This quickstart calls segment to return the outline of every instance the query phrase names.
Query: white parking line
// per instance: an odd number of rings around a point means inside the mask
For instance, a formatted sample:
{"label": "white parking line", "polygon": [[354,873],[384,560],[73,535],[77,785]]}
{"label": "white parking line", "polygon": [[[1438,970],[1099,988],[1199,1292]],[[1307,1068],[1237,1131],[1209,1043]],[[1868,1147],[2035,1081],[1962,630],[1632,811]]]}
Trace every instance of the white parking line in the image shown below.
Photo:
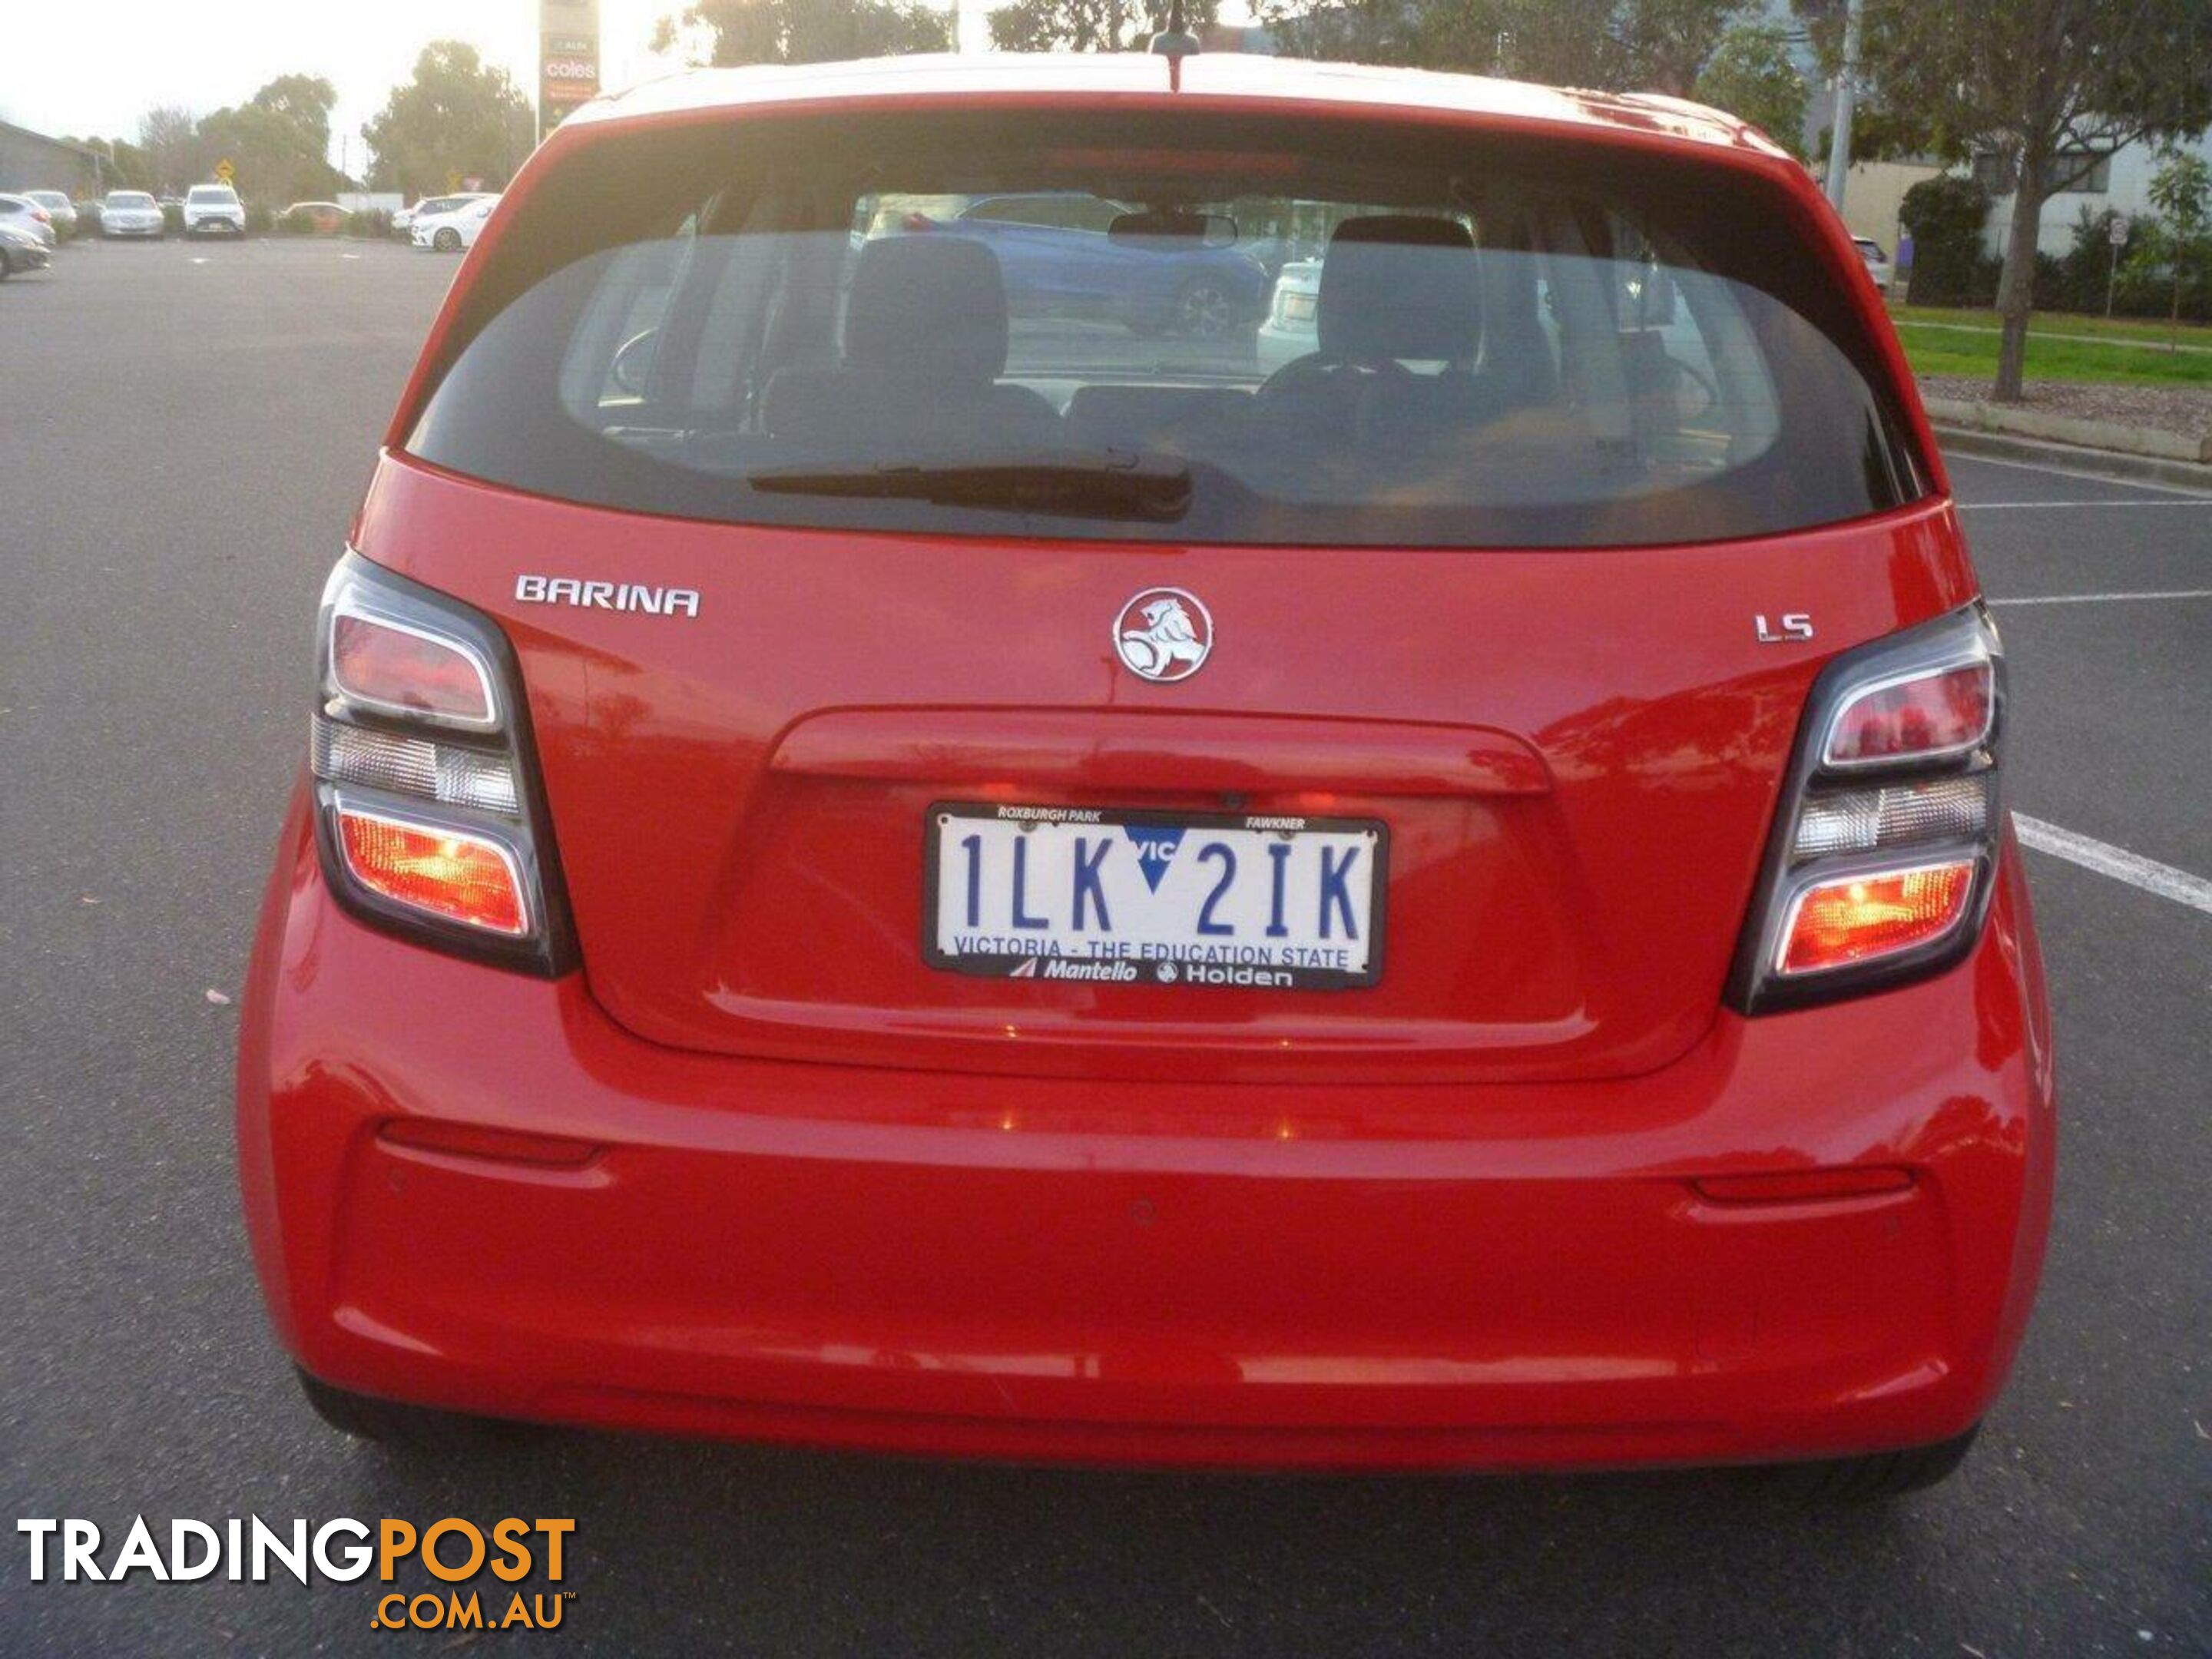
{"label": "white parking line", "polygon": [[2057,856],[2148,892],[2212,915],[2212,882],[2102,842],[2016,812],[2012,817],[2020,842],[2029,848]]}
{"label": "white parking line", "polygon": [[2148,501],[2120,500],[2018,501],[1986,502],[1964,501],[1954,503],[1960,511],[2024,510],[2048,508],[2212,508],[2212,496],[2197,499]]}
{"label": "white parking line", "polygon": [[2181,600],[2212,598],[2212,589],[2151,592],[2120,592],[2084,594],[2031,596],[1989,599],[1986,603],[1994,605],[2065,605],[2069,604],[2157,600]]}
{"label": "white parking line", "polygon": [[2198,501],[2212,500],[2206,491],[2176,485],[2133,479],[2120,479],[2087,470],[1978,453],[1962,453],[1946,456],[1947,464],[1954,466],[1990,465],[2027,471],[2111,485],[2114,487],[2182,496]]}

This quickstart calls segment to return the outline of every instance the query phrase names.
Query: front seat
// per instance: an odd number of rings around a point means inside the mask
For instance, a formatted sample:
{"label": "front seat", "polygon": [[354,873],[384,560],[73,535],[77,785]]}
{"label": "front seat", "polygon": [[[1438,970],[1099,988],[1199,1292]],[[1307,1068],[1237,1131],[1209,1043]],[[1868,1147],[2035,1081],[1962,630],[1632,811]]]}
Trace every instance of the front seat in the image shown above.
{"label": "front seat", "polygon": [[769,385],[764,413],[770,435],[839,456],[890,459],[962,456],[1050,447],[1060,441],[1060,419],[1051,403],[1031,389],[998,383],[1007,359],[1009,324],[1004,283],[997,258],[987,246],[967,240],[917,233],[865,243],[847,297],[842,366],[833,368],[788,368],[777,372]]}
{"label": "front seat", "polygon": [[[1483,317],[1481,270],[1471,234],[1457,221],[1429,216],[1379,215],[1348,219],[1336,228],[1324,255],[1316,309],[1317,350],[1277,370],[1257,393],[1255,414],[1276,428],[1304,427],[1323,446],[1394,441],[1434,428],[1478,420],[1487,395],[1471,374],[1481,349]],[[1405,366],[1413,362],[1443,364],[1441,374],[1418,374]]]}

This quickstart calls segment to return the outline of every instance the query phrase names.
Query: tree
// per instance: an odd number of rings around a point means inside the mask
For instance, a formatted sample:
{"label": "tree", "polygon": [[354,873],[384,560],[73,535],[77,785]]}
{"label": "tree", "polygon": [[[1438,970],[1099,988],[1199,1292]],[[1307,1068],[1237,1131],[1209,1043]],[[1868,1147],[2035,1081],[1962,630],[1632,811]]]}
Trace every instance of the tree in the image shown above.
{"label": "tree", "polygon": [[182,185],[202,177],[207,164],[198,119],[190,110],[175,105],[150,108],[140,119],[138,148],[152,180],[151,188]]}
{"label": "tree", "polygon": [[291,73],[276,78],[262,87],[249,101],[254,106],[282,115],[298,125],[315,155],[326,158],[331,139],[330,119],[337,100],[336,88],[327,78]]}
{"label": "tree", "polygon": [[2161,235],[2172,273],[2172,304],[2169,320],[2173,331],[2172,343],[2178,347],[2183,290],[2190,265],[2204,262],[2212,248],[2212,168],[2202,156],[2168,148],[2148,189],[2148,200],[2160,214]]}
{"label": "tree", "polygon": [[433,41],[419,54],[411,81],[393,89],[384,109],[362,129],[373,155],[371,179],[380,186],[418,195],[444,191],[453,177],[481,177],[504,184],[532,145],[533,120],[530,104],[503,70],[483,64],[475,47],[462,41]]}
{"label": "tree", "polygon": [[243,197],[272,204],[331,194],[338,185],[337,174],[328,162],[330,112],[336,101],[336,92],[327,79],[289,74],[269,82],[242,106],[221,109],[203,118],[198,125],[198,169],[191,176],[205,179],[217,161],[229,159],[235,169],[235,184]]}
{"label": "tree", "polygon": [[1700,100],[1727,111],[1761,130],[1795,155],[1801,155],[1808,88],[1790,55],[1787,37],[1780,27],[1764,23],[1739,23],[1728,29],[1697,78],[1696,94]]}
{"label": "tree", "polygon": [[[1150,5],[1146,0],[1016,0],[1014,3],[991,11],[988,20],[993,45],[1000,50],[1018,52],[1110,52],[1143,50],[1153,34],[1165,27],[1166,4]],[[1188,0],[1183,8],[1183,27],[1194,32],[1213,22],[1218,9],[1215,0]]]}
{"label": "tree", "polygon": [[1261,0],[1261,13],[1292,56],[1339,56],[1500,75],[1563,85],[1656,91],[1686,97],[1741,0],[1355,0],[1347,7],[1326,0]]}
{"label": "tree", "polygon": [[1992,398],[2016,402],[2021,392],[2041,211],[2049,196],[2081,179],[2099,160],[2127,143],[2200,129],[2212,116],[2212,8],[2201,0],[1866,0],[1863,70],[1873,89],[1890,107],[1923,109],[1948,147],[1992,157],[2014,199],[1997,299],[2002,332]]}
{"label": "tree", "polygon": [[660,52],[693,41],[686,55],[717,65],[813,63],[951,50],[953,44],[951,17],[918,0],[699,0],[678,16],[663,16],[656,28],[653,48]]}

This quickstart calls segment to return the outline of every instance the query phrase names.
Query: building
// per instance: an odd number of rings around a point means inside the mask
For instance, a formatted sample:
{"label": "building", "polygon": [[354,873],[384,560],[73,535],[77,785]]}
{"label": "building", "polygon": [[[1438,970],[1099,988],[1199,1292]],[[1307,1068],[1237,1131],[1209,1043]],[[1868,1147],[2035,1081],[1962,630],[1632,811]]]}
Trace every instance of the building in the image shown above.
{"label": "building", "polygon": [[16,191],[31,189],[61,190],[77,199],[101,192],[101,172],[106,158],[94,149],[51,137],[0,120],[0,190]]}
{"label": "building", "polygon": [[[2076,226],[2085,208],[2093,220],[2112,211],[2130,218],[2159,216],[2148,197],[2149,185],[2162,161],[2164,146],[2140,141],[2101,155],[2085,155],[2069,165],[2069,172],[2079,171],[2044,202],[2039,223],[2038,248],[2043,253],[2060,257],[2073,249]],[[1994,198],[1984,231],[1984,245],[1990,254],[2002,256],[2009,239],[2013,198],[2008,191]],[[2212,162],[2212,129],[2175,146]],[[2001,181],[2001,171],[1993,157],[1977,163],[1976,173],[1988,189]]]}

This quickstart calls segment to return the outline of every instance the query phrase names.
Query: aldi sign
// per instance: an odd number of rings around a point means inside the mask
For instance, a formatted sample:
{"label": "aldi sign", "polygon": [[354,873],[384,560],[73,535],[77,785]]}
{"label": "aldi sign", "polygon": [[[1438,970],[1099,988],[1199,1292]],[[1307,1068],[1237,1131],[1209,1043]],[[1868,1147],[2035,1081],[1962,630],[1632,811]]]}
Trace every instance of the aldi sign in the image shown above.
{"label": "aldi sign", "polygon": [[565,116],[599,91],[599,26],[598,0],[540,0],[541,47],[539,97],[541,131],[550,131]]}

